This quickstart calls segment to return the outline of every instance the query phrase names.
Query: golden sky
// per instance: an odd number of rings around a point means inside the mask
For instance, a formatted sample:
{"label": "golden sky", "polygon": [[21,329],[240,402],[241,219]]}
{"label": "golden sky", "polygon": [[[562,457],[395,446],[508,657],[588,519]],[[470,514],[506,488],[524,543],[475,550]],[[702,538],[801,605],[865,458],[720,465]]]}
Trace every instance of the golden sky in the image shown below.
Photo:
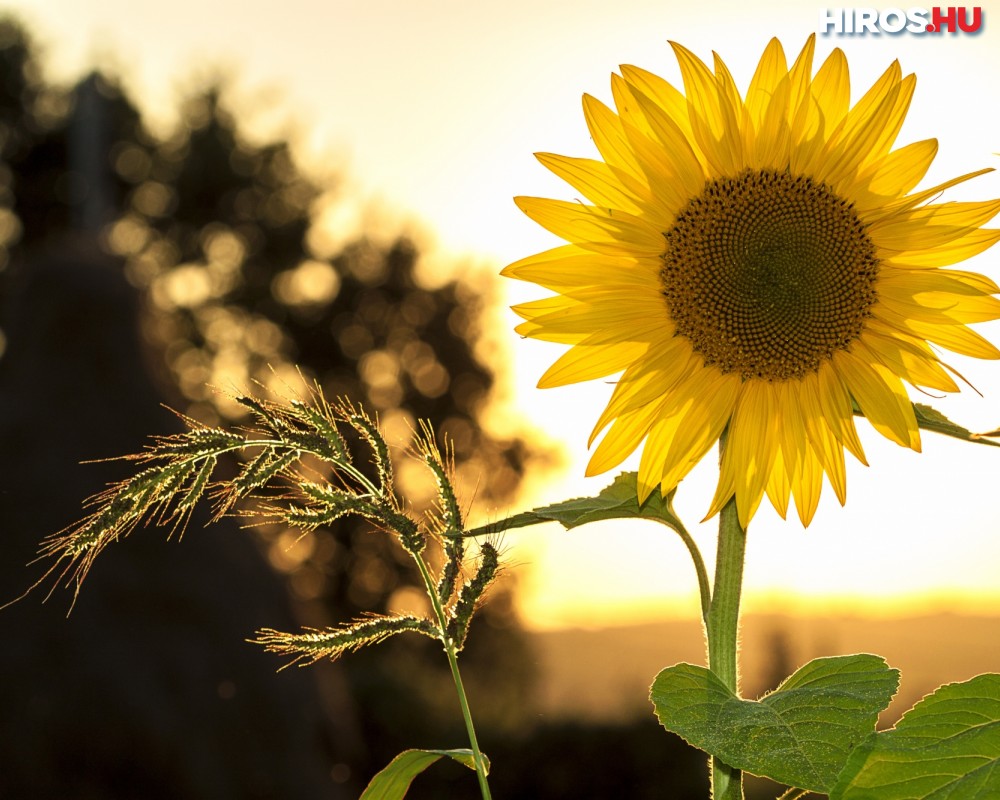
{"label": "golden sky", "polygon": [[[262,134],[297,129],[301,154],[317,166],[348,170],[352,204],[330,209],[329,223],[349,227],[358,214],[358,196],[395,209],[394,219],[417,218],[439,254],[470,256],[485,273],[558,242],[519,213],[510,198],[523,194],[573,199],[571,190],[532,159],[535,151],[594,156],[579,104],[583,92],[610,100],[609,75],[620,63],[633,63],[680,82],[667,39],[677,40],[707,60],[716,49],[744,88],[769,37],[778,35],[792,54],[817,27],[821,6],[789,1],[746,4],[731,0],[692,4],[663,0],[628,0],[614,4],[589,0],[506,0],[503,4],[448,0],[231,1],[227,0],[0,0],[0,8],[22,14],[45,49],[49,77],[69,81],[94,61],[115,68],[139,105],[166,126],[176,99],[201,73],[220,68],[232,71],[238,109]],[[914,455],[865,430],[861,433],[871,468],[849,465],[847,506],[840,508],[828,486],[809,530],[762,509],[750,530],[746,586],[750,606],[787,608],[831,603],[856,610],[894,612],[915,601],[931,606],[1000,611],[1000,451],[924,435],[924,454]],[[553,525],[506,537],[514,560],[528,566],[521,586],[529,621],[539,626],[602,623],[697,611],[695,582],[682,545],[656,525],[608,524],[567,533]],[[993,110],[1000,107],[1000,23],[984,3],[985,24],[980,35],[818,37],[817,64],[836,45],[847,51],[855,100],[895,58],[919,76],[916,95],[899,144],[937,136],[941,149],[925,185],[997,163],[1000,141]],[[542,504],[596,491],[612,477],[582,479],[587,435],[611,391],[607,383],[539,391],[533,384],[563,348],[515,337],[513,315],[498,309],[492,336],[500,360],[511,365],[514,411],[566,444],[567,473],[532,485],[525,503]],[[949,359],[983,393],[943,399],[922,398],[975,431],[1000,426],[1000,364]],[[715,487],[714,464],[704,463],[679,489],[677,507],[710,562],[715,525],[699,524]],[[1000,178],[991,174],[955,190],[947,199],[1000,197]],[[1000,250],[966,264],[1000,279]],[[538,297],[536,287],[504,286],[506,304]],[[1000,342],[1000,323],[977,328]]]}

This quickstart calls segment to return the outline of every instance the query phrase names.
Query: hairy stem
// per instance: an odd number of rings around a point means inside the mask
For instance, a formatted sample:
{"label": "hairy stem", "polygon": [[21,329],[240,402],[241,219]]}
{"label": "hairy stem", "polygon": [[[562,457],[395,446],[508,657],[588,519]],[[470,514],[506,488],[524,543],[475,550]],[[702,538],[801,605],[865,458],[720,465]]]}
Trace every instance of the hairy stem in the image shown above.
{"label": "hairy stem", "polygon": [[664,520],[656,518],[660,522],[675,531],[681,538],[688,550],[693,562],[698,582],[703,621],[707,622],[711,604],[711,592],[706,568],[699,549],[695,541],[684,527],[670,524]]}
{"label": "hairy stem", "polygon": [[[714,590],[706,622],[710,669],[738,696],[737,644],[746,534],[739,521],[735,497],[721,511],[720,518]],[[716,800],[743,800],[742,773],[712,756],[711,763],[712,797]]]}
{"label": "hairy stem", "polygon": [[421,574],[427,594],[431,601],[440,630],[443,644],[447,655],[469,739],[481,793],[483,800],[492,800],[487,778],[485,760],[479,746],[469,705],[458,665],[456,643],[447,635],[448,619],[425,561],[419,553],[413,555]]}

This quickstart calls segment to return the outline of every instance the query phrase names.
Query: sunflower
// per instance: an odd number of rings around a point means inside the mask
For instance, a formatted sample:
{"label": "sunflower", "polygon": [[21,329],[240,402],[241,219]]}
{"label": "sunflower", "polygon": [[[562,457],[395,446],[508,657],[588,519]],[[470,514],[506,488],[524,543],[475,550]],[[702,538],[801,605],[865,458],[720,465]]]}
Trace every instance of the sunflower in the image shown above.
{"label": "sunflower", "polygon": [[1000,351],[964,324],[1000,318],[999,286],[981,274],[944,268],[986,250],[1000,238],[1000,231],[982,228],[1000,209],[1000,201],[933,203],[942,190],[991,170],[983,169],[915,193],[938,149],[933,138],[892,149],[914,91],[915,79],[894,62],[860,100],[851,107],[847,60],[836,48],[813,75],[814,38],[810,38],[790,69],[778,40],[769,42],[744,98],[718,55],[712,70],[682,46],[673,44],[685,91],[642,69],[626,65],[611,80],[616,112],[589,96],[583,98],[584,115],[601,161],[538,153],[539,161],[583,195],[590,203],[523,197],[515,199],[522,212],[569,244],[517,261],[501,273],[551,289],[556,295],[515,306],[523,336],[572,345],[542,376],[539,387],[553,387],[622,373],[589,441],[606,431],[588,464],[588,476],[612,469],[644,442],[638,473],[639,500],[674,488],[727,430],[711,517],[735,496],[740,523],[746,527],[765,494],[783,518],[791,496],[804,526],[816,512],[824,473],[842,505],[846,501],[845,450],[867,465],[853,419],[858,409],[879,433],[905,447],[920,451],[919,429],[905,385],[950,393],[960,390],[938,348],[979,358],[1000,358]]}

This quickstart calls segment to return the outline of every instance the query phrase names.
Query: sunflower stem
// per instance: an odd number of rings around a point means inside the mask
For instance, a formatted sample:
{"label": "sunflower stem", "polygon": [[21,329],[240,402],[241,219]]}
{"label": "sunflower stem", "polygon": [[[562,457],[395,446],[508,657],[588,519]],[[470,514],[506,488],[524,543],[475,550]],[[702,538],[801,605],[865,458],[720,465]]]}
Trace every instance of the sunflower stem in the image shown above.
{"label": "sunflower stem", "polygon": [[[738,696],[738,680],[737,651],[740,603],[745,551],[746,533],[740,524],[735,499],[733,497],[721,511],[720,518],[714,589],[706,623],[709,658],[709,667],[724,684]],[[712,794],[713,800],[743,800],[742,772],[727,765],[714,756],[710,760]]]}

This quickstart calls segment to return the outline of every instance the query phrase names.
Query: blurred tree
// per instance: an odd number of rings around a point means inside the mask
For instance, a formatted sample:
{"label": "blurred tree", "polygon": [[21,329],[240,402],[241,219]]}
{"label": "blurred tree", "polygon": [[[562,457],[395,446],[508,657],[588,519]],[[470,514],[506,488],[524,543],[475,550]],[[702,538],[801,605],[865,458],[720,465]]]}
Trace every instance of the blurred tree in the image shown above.
{"label": "blurred tree", "polygon": [[[474,351],[479,313],[485,300],[481,287],[455,279],[431,289],[419,280],[417,247],[404,237],[380,246],[381,237],[362,236],[335,253],[318,253],[310,244],[314,205],[325,191],[298,168],[287,142],[251,145],[224,106],[224,88],[214,84],[186,102],[177,132],[163,141],[151,135],[112,77],[95,73],[69,92],[44,83],[24,31],[9,21],[0,28],[0,264],[11,266],[0,278],[4,290],[31,265],[23,254],[53,246],[67,230],[94,230],[106,252],[123,260],[126,279],[145,294],[143,331],[164,360],[152,364],[173,404],[198,419],[238,421],[245,410],[214,389],[245,388],[255,381],[285,394],[303,376],[317,379],[329,396],[344,395],[376,412],[405,448],[408,431],[419,418],[429,418],[453,442],[459,473],[488,506],[509,501],[529,460],[545,460],[522,439],[496,440],[479,423],[495,377]],[[346,658],[340,666],[359,705],[367,752],[344,760],[355,781],[371,775],[402,747],[458,745],[462,739],[446,664],[430,641],[400,637],[371,652]],[[388,538],[375,535],[364,524],[349,523],[302,538],[278,529],[261,530],[271,564],[286,573],[310,625],[417,601],[419,580]],[[521,723],[531,683],[531,661],[508,595],[501,589],[490,601],[470,637],[466,658],[470,694],[483,728],[508,732]],[[399,477],[409,497],[426,498],[428,489],[405,471]],[[100,160],[87,159],[86,137],[107,140]],[[0,353],[8,321],[0,315]]]}
{"label": "blurred tree", "polygon": [[[284,588],[250,539],[232,525],[177,548],[166,547],[161,536],[141,536],[108,554],[67,622],[65,600],[42,607],[37,596],[0,613],[0,678],[6,712],[0,719],[0,797],[151,798],[301,798],[349,796],[330,779],[331,750],[349,749],[352,731],[324,716],[317,684],[306,672],[276,683],[273,661],[240,640],[258,625],[295,625]],[[159,407],[159,397],[143,366],[136,293],[123,276],[122,263],[97,249],[95,235],[115,213],[112,199],[121,186],[105,168],[101,140],[138,131],[138,114],[107,82],[93,76],[68,93],[41,83],[25,36],[17,25],[0,22],[0,84],[2,88],[3,224],[0,385],[0,586],[6,603],[25,586],[40,539],[80,517],[82,499],[120,476],[120,464],[79,466],[83,459],[136,451],[150,431],[168,431],[179,422]]]}

